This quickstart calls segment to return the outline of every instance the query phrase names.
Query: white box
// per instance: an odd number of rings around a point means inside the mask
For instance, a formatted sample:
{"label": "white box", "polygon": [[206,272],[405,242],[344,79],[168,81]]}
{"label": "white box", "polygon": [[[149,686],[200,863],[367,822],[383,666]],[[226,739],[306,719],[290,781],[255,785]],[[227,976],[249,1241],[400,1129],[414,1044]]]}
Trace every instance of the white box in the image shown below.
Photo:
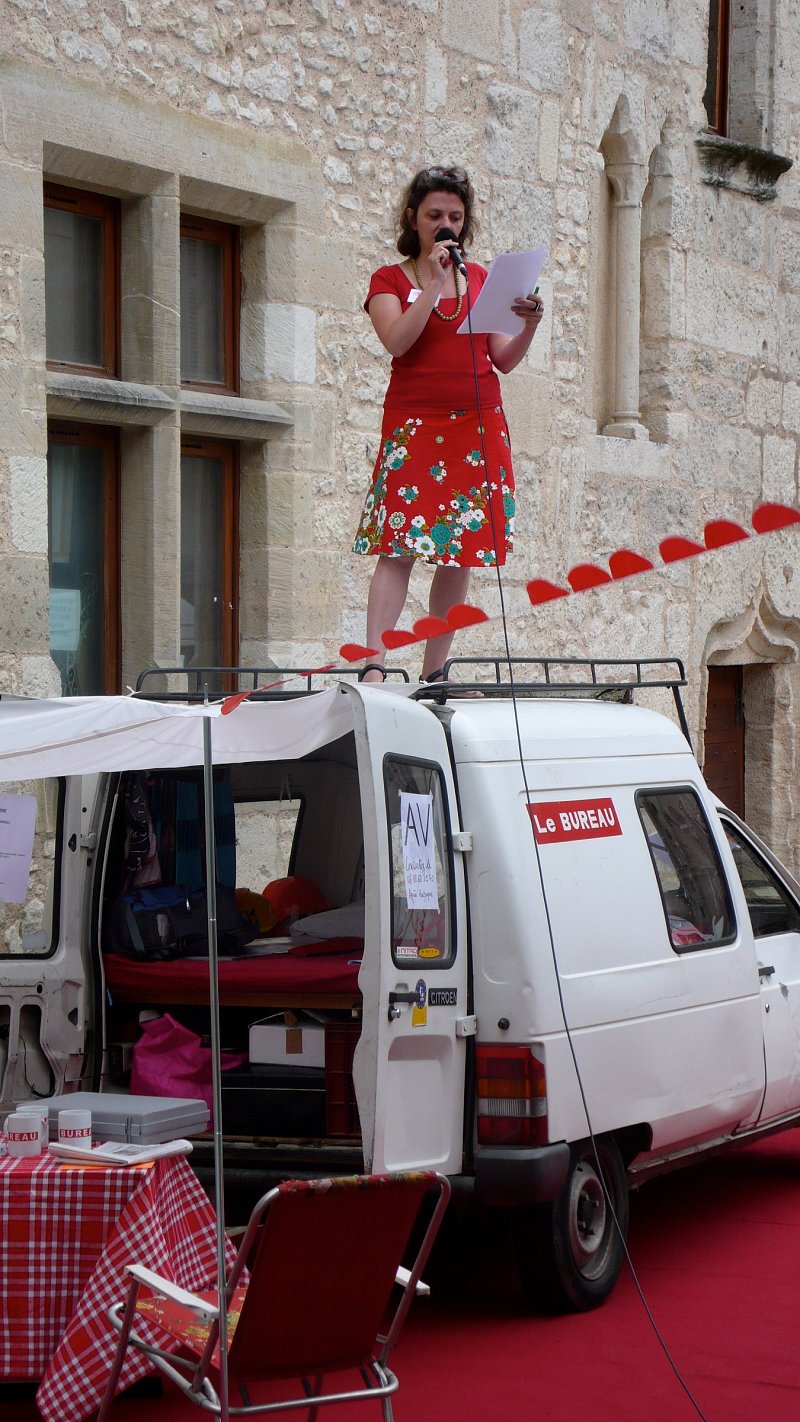
{"label": "white box", "polygon": [[284,1014],[280,1013],[251,1024],[249,1031],[249,1059],[252,1063],[269,1065],[303,1066],[321,1068],[325,1066],[325,1035],[324,1024],[299,1018],[296,1023],[287,1023]]}

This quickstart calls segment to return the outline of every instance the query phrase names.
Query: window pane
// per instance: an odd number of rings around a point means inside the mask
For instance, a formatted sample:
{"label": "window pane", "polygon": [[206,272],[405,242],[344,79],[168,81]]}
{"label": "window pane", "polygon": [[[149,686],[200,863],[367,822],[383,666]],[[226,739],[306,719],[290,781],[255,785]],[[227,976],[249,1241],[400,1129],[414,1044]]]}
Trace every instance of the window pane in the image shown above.
{"label": "window pane", "polygon": [[223,247],[221,243],[181,236],[180,304],[181,312],[181,380],[215,384],[222,384],[225,380],[224,357],[224,300]]}
{"label": "window pane", "polygon": [[727,885],[700,802],[692,790],[641,793],[637,802],[661,890],[672,945],[679,952],[718,944],[733,938],[735,926]]}
{"label": "window pane", "polygon": [[105,583],[105,450],[99,446],[58,444],[52,440],[48,452],[48,515],[50,590],[50,651],[61,674],[63,695],[102,694],[106,689],[104,682],[104,650],[106,630]]}
{"label": "window pane", "polygon": [[224,468],[222,459],[208,456],[184,456],[181,462],[181,651],[183,666],[218,666],[223,660],[222,632],[224,592],[222,570],[222,555],[224,504]]}
{"label": "window pane", "polygon": [[4,855],[3,889],[0,898],[0,953],[11,955],[23,954],[46,955],[53,946],[53,913],[56,885],[55,852],[60,794],[63,782],[50,779],[34,782],[21,793],[18,785],[0,785],[0,821],[14,851]]}
{"label": "window pane", "polygon": [[800,932],[800,910],[773,872],[752,847],[739,834],[730,823],[724,820],[724,828],[743,887],[755,938],[786,932]]}
{"label": "window pane", "polygon": [[450,849],[445,827],[441,780],[437,768],[390,760],[386,762],[385,776],[391,847],[393,899],[392,932],[393,959],[399,967],[424,967],[428,969],[447,966],[454,956],[450,895]]}
{"label": "window pane", "polygon": [[103,251],[103,225],[100,219],[51,207],[44,207],[46,329],[46,359],[78,365],[103,367],[102,329]]}

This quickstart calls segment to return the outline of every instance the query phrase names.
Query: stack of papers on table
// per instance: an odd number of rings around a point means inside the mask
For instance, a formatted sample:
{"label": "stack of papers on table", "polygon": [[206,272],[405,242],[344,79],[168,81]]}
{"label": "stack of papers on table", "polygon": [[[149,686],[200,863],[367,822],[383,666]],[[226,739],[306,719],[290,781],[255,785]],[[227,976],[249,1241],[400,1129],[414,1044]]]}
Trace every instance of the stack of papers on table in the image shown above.
{"label": "stack of papers on table", "polygon": [[70,1162],[101,1164],[135,1165],[148,1163],[158,1158],[189,1154],[192,1150],[192,1143],[184,1138],[148,1146],[136,1145],[124,1142],[105,1142],[93,1147],[69,1143],[50,1142],[49,1152],[56,1157]]}

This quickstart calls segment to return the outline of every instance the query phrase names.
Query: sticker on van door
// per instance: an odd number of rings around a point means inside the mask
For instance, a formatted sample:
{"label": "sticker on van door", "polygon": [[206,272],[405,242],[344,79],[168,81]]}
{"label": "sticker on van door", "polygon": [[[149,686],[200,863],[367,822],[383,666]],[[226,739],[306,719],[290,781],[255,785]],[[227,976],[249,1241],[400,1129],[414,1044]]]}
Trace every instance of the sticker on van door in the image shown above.
{"label": "sticker on van door", "polygon": [[612,798],[585,800],[529,803],[527,807],[537,844],[544,844],[621,835],[622,832]]}

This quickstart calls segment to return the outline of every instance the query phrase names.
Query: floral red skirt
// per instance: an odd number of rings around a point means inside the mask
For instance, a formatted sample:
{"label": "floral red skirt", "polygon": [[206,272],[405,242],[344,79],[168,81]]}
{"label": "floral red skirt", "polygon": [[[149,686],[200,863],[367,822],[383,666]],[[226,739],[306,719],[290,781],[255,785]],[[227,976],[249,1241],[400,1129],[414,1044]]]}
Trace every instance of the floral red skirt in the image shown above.
{"label": "floral red skirt", "polygon": [[396,410],[384,410],[381,444],[354,545],[355,553],[418,558],[432,564],[471,567],[503,564],[513,544],[515,489],[508,432],[502,405],[483,410],[480,420],[476,410],[406,416]]}

